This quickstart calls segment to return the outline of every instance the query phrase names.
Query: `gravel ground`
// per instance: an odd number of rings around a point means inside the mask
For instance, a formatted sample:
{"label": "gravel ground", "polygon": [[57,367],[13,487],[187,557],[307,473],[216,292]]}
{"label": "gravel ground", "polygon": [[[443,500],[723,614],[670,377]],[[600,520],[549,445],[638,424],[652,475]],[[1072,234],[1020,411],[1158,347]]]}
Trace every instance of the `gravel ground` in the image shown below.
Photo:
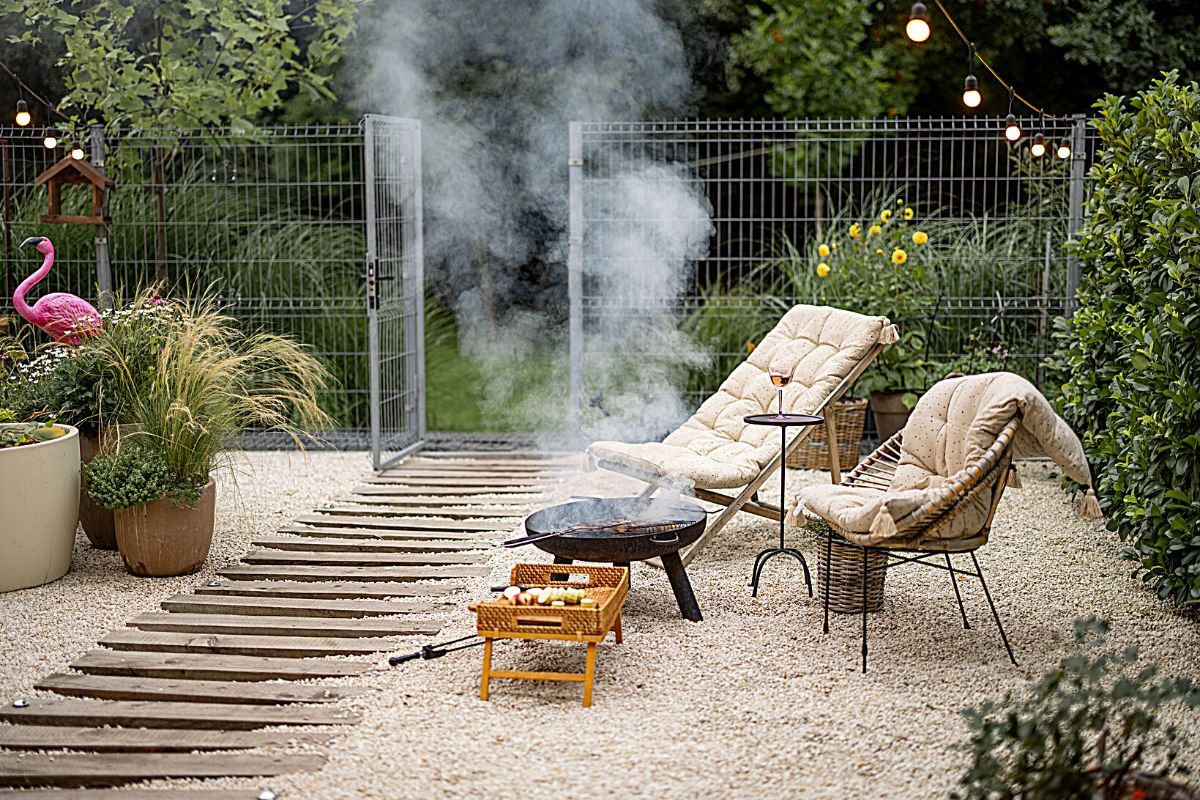
{"label": "gravel ground", "polygon": [[[1024,488],[1005,494],[990,543],[979,555],[1021,667],[1009,664],[977,583],[962,583],[972,630],[962,630],[952,592],[942,571],[902,568],[888,574],[885,610],[871,617],[871,672],[858,673],[858,617],[834,615],[832,634],[821,635],[821,605],[804,594],[800,565],[773,559],[756,600],[745,586],[754,554],[773,540],[774,523],[742,514],[688,570],[706,620],[698,625],[681,620],[663,574],[636,564],[625,619],[625,644],[600,646],[593,708],[584,711],[578,684],[494,681],[489,703],[478,701],[479,649],[391,669],[382,666],[366,680],[383,691],[341,704],[365,717],[329,749],[329,765],[319,773],[256,781],[221,780],[207,786],[272,787],[284,798],[497,798],[521,795],[689,798],[699,795],[908,798],[945,796],[966,763],[952,747],[966,731],[957,709],[1018,688],[1054,666],[1067,653],[1075,617],[1092,613],[1113,619],[1113,642],[1135,644],[1166,673],[1200,678],[1200,625],[1174,612],[1131,580],[1114,534],[1076,517],[1056,481],[1028,466],[1021,471]],[[93,645],[97,637],[172,593],[209,577],[148,581],[125,577],[115,556],[81,552],[73,574],[51,586],[2,596],[0,696],[9,696]],[[262,532],[348,486],[368,466],[363,455],[252,454],[255,480],[241,479],[243,507],[222,503],[219,542],[209,569],[234,562],[251,535]],[[542,670],[581,669],[584,648],[561,643],[500,643],[496,648],[495,667]],[[495,552],[493,572],[446,612],[439,641],[474,631],[466,603],[505,578],[514,560],[549,558],[529,549]],[[577,476],[559,494],[622,494],[637,485],[608,473]],[[1167,714],[1200,743],[1200,715]],[[816,561],[816,544],[802,532],[789,532],[791,539]],[[823,479],[819,473],[789,473],[793,485]],[[1200,768],[1200,753],[1193,747],[1183,760]]]}

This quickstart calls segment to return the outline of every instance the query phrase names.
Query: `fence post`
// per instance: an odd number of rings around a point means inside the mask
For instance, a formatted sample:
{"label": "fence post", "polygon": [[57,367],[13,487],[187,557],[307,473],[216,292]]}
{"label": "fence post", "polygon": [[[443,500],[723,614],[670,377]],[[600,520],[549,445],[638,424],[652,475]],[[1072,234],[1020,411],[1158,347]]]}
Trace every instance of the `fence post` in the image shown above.
{"label": "fence post", "polygon": [[[1070,145],[1071,149],[1070,164],[1067,237],[1069,242],[1074,242],[1082,226],[1084,211],[1084,196],[1087,155],[1086,150],[1086,129],[1087,123],[1085,115],[1073,115]],[[1077,295],[1081,278],[1078,257],[1072,247],[1067,255],[1066,295],[1064,309],[1068,316],[1072,314],[1078,306]]]}
{"label": "fence post", "polygon": [[[95,225],[96,269],[96,275],[100,304],[103,309],[111,309],[113,302],[113,282],[108,247],[108,225],[103,223]],[[91,125],[90,132],[91,163],[101,174],[105,174],[105,140],[103,127],[99,125]],[[107,219],[108,211],[108,195],[106,191],[104,204],[100,215]]]}
{"label": "fence post", "polygon": [[569,148],[568,161],[569,195],[568,269],[569,323],[569,351],[570,369],[569,388],[568,433],[573,442],[580,443],[582,424],[583,396],[583,230],[583,200],[582,189],[583,167],[582,131],[580,122],[572,121],[569,125]]}

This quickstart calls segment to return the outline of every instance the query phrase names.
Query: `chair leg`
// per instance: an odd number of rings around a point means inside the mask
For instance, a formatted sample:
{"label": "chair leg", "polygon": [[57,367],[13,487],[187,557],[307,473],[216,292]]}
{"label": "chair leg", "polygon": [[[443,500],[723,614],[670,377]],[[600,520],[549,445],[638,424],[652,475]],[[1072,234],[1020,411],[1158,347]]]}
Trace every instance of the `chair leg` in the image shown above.
{"label": "chair leg", "polygon": [[964,629],[971,629],[965,612],[965,609],[956,577],[956,573],[953,568],[949,552],[944,554],[951,581],[960,611]]}
{"label": "chair leg", "polygon": [[657,491],[658,487],[653,484],[650,484],[638,495],[639,499],[647,499],[651,497]]}
{"label": "chair leg", "polygon": [[830,572],[833,538],[833,533],[831,529],[828,533],[826,552],[826,561],[823,578],[824,578],[824,614],[823,633],[829,634],[829,610]]}
{"label": "chair leg", "polygon": [[977,574],[980,580],[988,603],[1005,647],[1008,653],[1011,662],[1017,667],[1017,663],[1012,648],[1007,638],[1000,619],[985,581],[982,570],[973,551],[970,554]]}
{"label": "chair leg", "polygon": [[867,635],[867,581],[868,559],[868,549],[863,546],[862,576],[862,673],[866,675],[867,669],[867,656],[868,652]]}

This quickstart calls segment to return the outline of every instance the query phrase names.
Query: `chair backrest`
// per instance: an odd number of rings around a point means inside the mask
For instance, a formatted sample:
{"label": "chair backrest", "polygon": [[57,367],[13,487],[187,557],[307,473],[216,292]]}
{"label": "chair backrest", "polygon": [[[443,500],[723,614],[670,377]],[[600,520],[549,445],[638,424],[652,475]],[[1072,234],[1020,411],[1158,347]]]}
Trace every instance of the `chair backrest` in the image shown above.
{"label": "chair backrest", "polygon": [[758,447],[778,440],[778,433],[773,427],[745,425],[743,416],[775,410],[777,392],[767,373],[771,366],[791,365],[795,367],[791,381],[784,391],[784,409],[793,413],[818,413],[826,403],[845,390],[873,357],[891,324],[887,318],[868,316],[832,307],[797,305],[788,311],[775,327],[680,429],[668,436],[665,443],[690,446],[698,433],[707,431],[714,437]]}

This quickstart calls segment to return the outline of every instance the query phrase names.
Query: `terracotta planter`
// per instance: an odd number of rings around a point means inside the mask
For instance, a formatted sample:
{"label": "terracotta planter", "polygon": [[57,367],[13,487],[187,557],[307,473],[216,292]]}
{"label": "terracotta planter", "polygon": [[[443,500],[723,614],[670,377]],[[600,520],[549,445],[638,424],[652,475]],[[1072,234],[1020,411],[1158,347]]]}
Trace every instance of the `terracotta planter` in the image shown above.
{"label": "terracotta planter", "polygon": [[[79,521],[92,546],[98,549],[112,550],[117,548],[115,532],[114,512],[98,505],[88,496],[86,491],[81,488],[79,500]],[[87,464],[100,452],[100,441],[98,437],[84,436],[80,435],[79,442],[81,464]]]}
{"label": "terracotta planter", "polygon": [[870,395],[870,404],[880,442],[886,441],[898,431],[902,429],[908,420],[911,410],[905,406],[902,399],[906,392],[897,391],[895,392],[875,392]]}
{"label": "terracotta planter", "polygon": [[196,506],[189,508],[175,507],[167,497],[150,503],[114,511],[117,545],[128,571],[135,575],[146,577],[168,577],[195,572],[204,563],[210,549],[214,528],[215,496],[215,480],[209,479]]}
{"label": "terracotta planter", "polygon": [[78,431],[70,426],[61,426],[69,429],[68,435],[50,441],[10,448],[0,449],[0,592],[35,586],[57,580],[69,571],[77,527],[80,471]]}

